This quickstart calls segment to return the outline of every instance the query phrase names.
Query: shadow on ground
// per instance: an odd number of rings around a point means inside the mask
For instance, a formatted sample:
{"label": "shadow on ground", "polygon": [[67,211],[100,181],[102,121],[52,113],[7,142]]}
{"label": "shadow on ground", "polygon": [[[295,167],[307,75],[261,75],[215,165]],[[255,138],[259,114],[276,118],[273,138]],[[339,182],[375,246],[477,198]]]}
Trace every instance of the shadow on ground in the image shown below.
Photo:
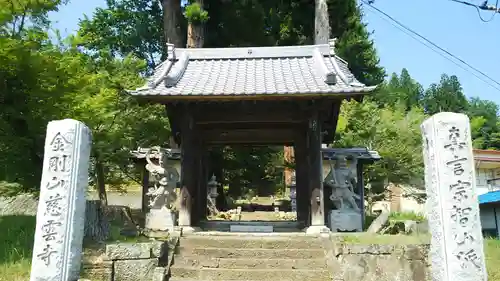
{"label": "shadow on ground", "polygon": [[36,216],[16,215],[12,215],[10,216],[0,216],[0,264],[16,262],[25,259],[30,259],[32,255],[32,251],[36,224]]}

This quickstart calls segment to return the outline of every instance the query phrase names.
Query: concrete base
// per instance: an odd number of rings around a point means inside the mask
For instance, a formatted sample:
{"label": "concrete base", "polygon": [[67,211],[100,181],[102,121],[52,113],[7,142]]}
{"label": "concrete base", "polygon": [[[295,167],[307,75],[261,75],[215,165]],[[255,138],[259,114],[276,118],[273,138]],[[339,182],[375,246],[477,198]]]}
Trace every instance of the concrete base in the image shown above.
{"label": "concrete base", "polygon": [[197,227],[187,226],[180,226],[181,230],[181,235],[186,234],[198,232],[202,231],[201,228]]}
{"label": "concrete base", "polygon": [[315,234],[330,233],[330,229],[324,225],[312,225],[314,226],[310,226],[305,230],[306,234]]}
{"label": "concrete base", "polygon": [[362,232],[363,230],[362,226],[363,226],[362,222],[363,218],[361,213],[353,210],[330,210],[330,228],[332,232],[336,232],[340,231],[347,232]]}
{"label": "concrete base", "polygon": [[149,230],[158,231],[172,231],[175,225],[176,217],[176,213],[165,207],[158,209],[151,209],[146,215],[145,224],[145,228]]}

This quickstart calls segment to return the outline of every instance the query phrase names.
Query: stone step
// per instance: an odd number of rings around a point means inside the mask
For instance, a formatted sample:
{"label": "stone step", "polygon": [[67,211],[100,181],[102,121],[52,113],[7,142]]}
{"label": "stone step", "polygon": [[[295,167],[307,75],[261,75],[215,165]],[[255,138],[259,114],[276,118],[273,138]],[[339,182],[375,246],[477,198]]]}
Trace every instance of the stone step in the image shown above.
{"label": "stone step", "polygon": [[304,269],[319,269],[326,268],[326,262],[324,258],[308,259],[259,259],[237,258],[207,258],[198,256],[194,257],[182,256],[184,257],[175,257],[174,262],[174,267],[210,268],[239,269],[281,269],[285,270]]}
{"label": "stone step", "polygon": [[199,223],[200,227],[205,228],[216,228],[220,227],[225,228],[230,226],[228,225],[258,225],[271,226],[279,228],[304,228],[304,222],[292,221],[219,221],[213,220],[215,221],[203,221]]}
{"label": "stone step", "polygon": [[181,246],[187,248],[198,247],[221,248],[251,248],[274,249],[322,249],[322,243],[318,238],[306,236],[287,237],[273,236],[196,236],[187,236],[182,238],[180,242]]}
{"label": "stone step", "polygon": [[206,268],[200,269],[185,267],[187,268],[179,267],[174,267],[170,269],[172,278],[194,279],[207,281],[212,280],[216,281],[225,280],[294,280],[323,281],[330,280],[332,278],[327,270],[288,270],[266,269],[260,270],[256,269],[252,270],[244,269],[218,269]]}
{"label": "stone step", "polygon": [[214,258],[236,258],[259,259],[313,259],[322,258],[326,255],[322,249],[274,249],[252,248],[198,248],[184,247],[181,245],[177,250],[178,252],[177,257],[188,256],[198,256]]}
{"label": "stone step", "polygon": [[[187,278],[183,278],[171,277],[167,280],[170,281],[200,281],[200,279]],[[246,281],[265,281],[263,280],[254,279],[251,279],[247,280],[243,280]],[[295,280],[283,279],[279,279],[279,281],[297,281]],[[316,281],[323,281],[327,280],[330,281],[330,279],[325,279],[323,280],[313,280]],[[216,280],[219,281],[233,281],[231,280]],[[308,280],[307,280],[305,281],[310,281]],[[240,281],[242,281],[241,279]],[[273,281],[275,281],[274,279]]]}

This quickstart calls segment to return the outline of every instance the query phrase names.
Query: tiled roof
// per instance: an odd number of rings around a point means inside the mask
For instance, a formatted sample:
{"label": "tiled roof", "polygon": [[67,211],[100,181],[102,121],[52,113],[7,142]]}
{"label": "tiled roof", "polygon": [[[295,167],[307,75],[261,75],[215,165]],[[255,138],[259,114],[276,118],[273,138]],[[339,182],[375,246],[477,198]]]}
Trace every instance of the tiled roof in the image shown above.
{"label": "tiled roof", "polygon": [[234,95],[298,94],[327,94],[348,93],[355,94],[371,92],[376,87],[368,87],[359,82],[348,69],[348,64],[334,53],[334,39],[330,44],[303,46],[269,47],[179,49],[169,46],[169,58],[156,68],[146,85],[129,93],[135,96],[173,96]]}
{"label": "tiled roof", "polygon": [[323,160],[335,159],[335,157],[341,155],[348,156],[348,155],[356,157],[359,160],[363,162],[369,162],[381,160],[381,156],[379,155],[377,151],[369,150],[364,147],[360,147],[356,148],[323,148],[321,149],[323,157]]}
{"label": "tiled roof", "polygon": [[[150,148],[143,148],[139,147],[138,149],[130,152],[131,157],[135,159],[146,159],[146,154],[149,152]],[[180,150],[176,149],[164,148],[162,148],[162,151],[166,153],[169,160],[170,159],[174,160],[178,160],[182,157],[181,156]],[[156,151],[155,151],[149,156],[153,159],[159,159],[161,155]]]}
{"label": "tiled roof", "polygon": [[492,191],[478,196],[479,202],[479,204],[485,204],[499,202],[500,200],[500,191]]}

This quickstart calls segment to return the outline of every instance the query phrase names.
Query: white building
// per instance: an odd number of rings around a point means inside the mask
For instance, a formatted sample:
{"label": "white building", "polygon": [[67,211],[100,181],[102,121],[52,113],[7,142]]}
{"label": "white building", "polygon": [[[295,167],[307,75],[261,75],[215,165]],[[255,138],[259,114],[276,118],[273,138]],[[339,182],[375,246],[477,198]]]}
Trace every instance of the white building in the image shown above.
{"label": "white building", "polygon": [[[480,150],[476,149],[473,151],[474,155],[476,175],[476,187],[480,208],[481,221],[484,234],[488,236],[500,236],[500,230],[500,151],[486,150]],[[374,206],[375,209],[387,208],[391,211],[396,212],[408,212],[423,213],[425,209],[423,201],[419,202],[414,198],[419,195],[425,195],[425,190],[407,186],[393,186],[388,187],[391,192],[390,199],[386,201],[377,202]]]}
{"label": "white building", "polygon": [[476,169],[476,183],[480,208],[481,221],[483,232],[486,236],[494,236],[498,237],[500,234],[499,228],[500,222],[500,151],[484,150],[474,150],[474,154]]}

